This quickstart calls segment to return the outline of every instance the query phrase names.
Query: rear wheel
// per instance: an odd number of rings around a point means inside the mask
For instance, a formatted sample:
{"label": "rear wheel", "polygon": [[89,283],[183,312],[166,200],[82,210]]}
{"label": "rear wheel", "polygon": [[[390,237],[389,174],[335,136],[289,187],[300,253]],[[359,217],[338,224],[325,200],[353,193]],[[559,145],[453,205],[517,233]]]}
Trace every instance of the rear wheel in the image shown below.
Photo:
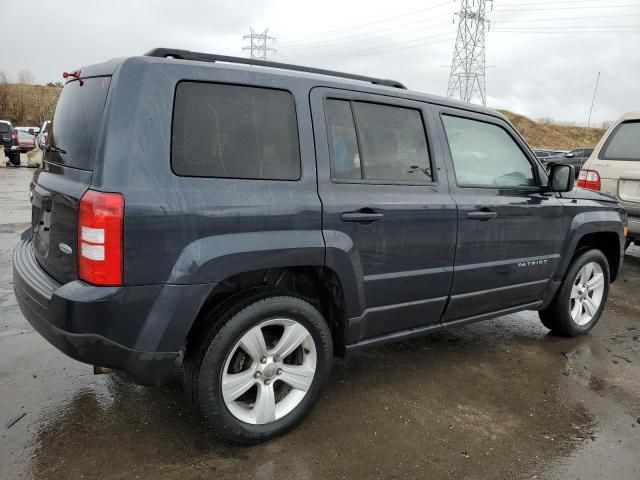
{"label": "rear wheel", "polygon": [[14,166],[19,166],[20,164],[20,153],[18,152],[16,153],[12,153],[10,159],[11,164]]}
{"label": "rear wheel", "polygon": [[273,296],[247,302],[220,327],[213,326],[203,340],[199,357],[195,359],[197,378],[193,377],[188,388],[216,434],[227,440],[247,444],[260,443],[285,432],[299,422],[315,403],[330,373],[333,351],[330,331],[319,311],[303,299],[289,296]]}
{"label": "rear wheel", "polygon": [[610,279],[609,267],[607,259],[601,251],[594,249],[583,252],[574,259],[555,297],[547,309],[538,312],[542,323],[554,333],[567,336],[576,336],[584,334],[591,330],[598,321],[604,308],[608,294]]}

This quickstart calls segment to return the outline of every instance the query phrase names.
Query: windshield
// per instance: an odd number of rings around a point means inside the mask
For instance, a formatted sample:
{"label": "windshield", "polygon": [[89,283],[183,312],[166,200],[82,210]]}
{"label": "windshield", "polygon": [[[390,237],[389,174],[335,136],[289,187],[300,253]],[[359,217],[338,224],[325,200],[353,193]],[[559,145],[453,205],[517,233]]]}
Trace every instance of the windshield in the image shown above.
{"label": "windshield", "polygon": [[78,81],[72,81],[66,84],[59,99],[50,128],[49,143],[54,149],[47,152],[46,159],[48,161],[86,170],[92,170],[93,164],[93,151],[100,126],[110,81],[110,77],[95,77],[83,79],[82,84]]}

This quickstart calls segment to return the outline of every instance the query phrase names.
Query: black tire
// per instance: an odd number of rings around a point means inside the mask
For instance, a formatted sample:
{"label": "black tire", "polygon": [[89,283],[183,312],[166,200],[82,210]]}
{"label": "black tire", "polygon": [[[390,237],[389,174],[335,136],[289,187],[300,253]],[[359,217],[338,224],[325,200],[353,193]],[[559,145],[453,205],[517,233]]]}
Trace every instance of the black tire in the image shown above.
{"label": "black tire", "polygon": [[[546,309],[539,312],[539,316],[544,326],[551,330],[555,334],[571,337],[582,335],[589,332],[599,320],[606,304],[610,282],[610,271],[608,262],[605,256],[600,250],[590,249],[576,255],[571,264],[560,287],[551,303]],[[577,324],[571,317],[571,291],[578,274],[584,265],[591,262],[597,262],[602,269],[604,280],[604,291],[602,299],[598,308],[590,321],[582,325]]]}
{"label": "black tire", "polygon": [[19,166],[20,164],[20,153],[13,153],[10,158],[10,161],[13,166]]}
{"label": "black tire", "polygon": [[[282,434],[294,427],[311,409],[319,398],[321,391],[329,376],[332,364],[333,347],[331,333],[323,317],[317,309],[305,300],[291,296],[264,296],[260,299],[252,298],[227,311],[221,320],[214,323],[203,337],[197,351],[189,361],[187,376],[184,390],[195,399],[214,433],[224,440],[247,445],[260,443]],[[241,421],[229,411],[222,397],[221,380],[227,357],[235,345],[246,332],[263,321],[284,316],[294,320],[306,328],[314,342],[317,356],[316,368],[311,385],[298,405],[289,413],[280,419],[264,424],[252,424]]]}

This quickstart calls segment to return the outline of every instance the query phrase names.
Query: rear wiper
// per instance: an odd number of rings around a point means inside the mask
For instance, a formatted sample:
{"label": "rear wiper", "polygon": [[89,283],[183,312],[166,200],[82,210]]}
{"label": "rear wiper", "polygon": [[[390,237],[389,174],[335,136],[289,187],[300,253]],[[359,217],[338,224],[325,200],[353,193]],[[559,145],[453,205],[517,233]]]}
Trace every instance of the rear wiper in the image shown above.
{"label": "rear wiper", "polygon": [[53,151],[59,153],[64,154],[68,153],[63,149],[56,146],[48,145],[45,146],[45,151]]}

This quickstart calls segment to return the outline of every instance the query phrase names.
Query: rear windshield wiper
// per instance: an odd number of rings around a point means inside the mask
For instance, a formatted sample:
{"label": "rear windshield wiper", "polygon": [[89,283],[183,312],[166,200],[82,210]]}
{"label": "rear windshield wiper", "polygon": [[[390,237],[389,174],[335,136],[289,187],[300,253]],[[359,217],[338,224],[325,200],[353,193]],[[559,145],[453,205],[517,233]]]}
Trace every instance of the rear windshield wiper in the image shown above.
{"label": "rear windshield wiper", "polygon": [[48,145],[46,145],[45,148],[46,151],[53,151],[59,153],[64,154],[68,153],[63,149],[56,146]]}

